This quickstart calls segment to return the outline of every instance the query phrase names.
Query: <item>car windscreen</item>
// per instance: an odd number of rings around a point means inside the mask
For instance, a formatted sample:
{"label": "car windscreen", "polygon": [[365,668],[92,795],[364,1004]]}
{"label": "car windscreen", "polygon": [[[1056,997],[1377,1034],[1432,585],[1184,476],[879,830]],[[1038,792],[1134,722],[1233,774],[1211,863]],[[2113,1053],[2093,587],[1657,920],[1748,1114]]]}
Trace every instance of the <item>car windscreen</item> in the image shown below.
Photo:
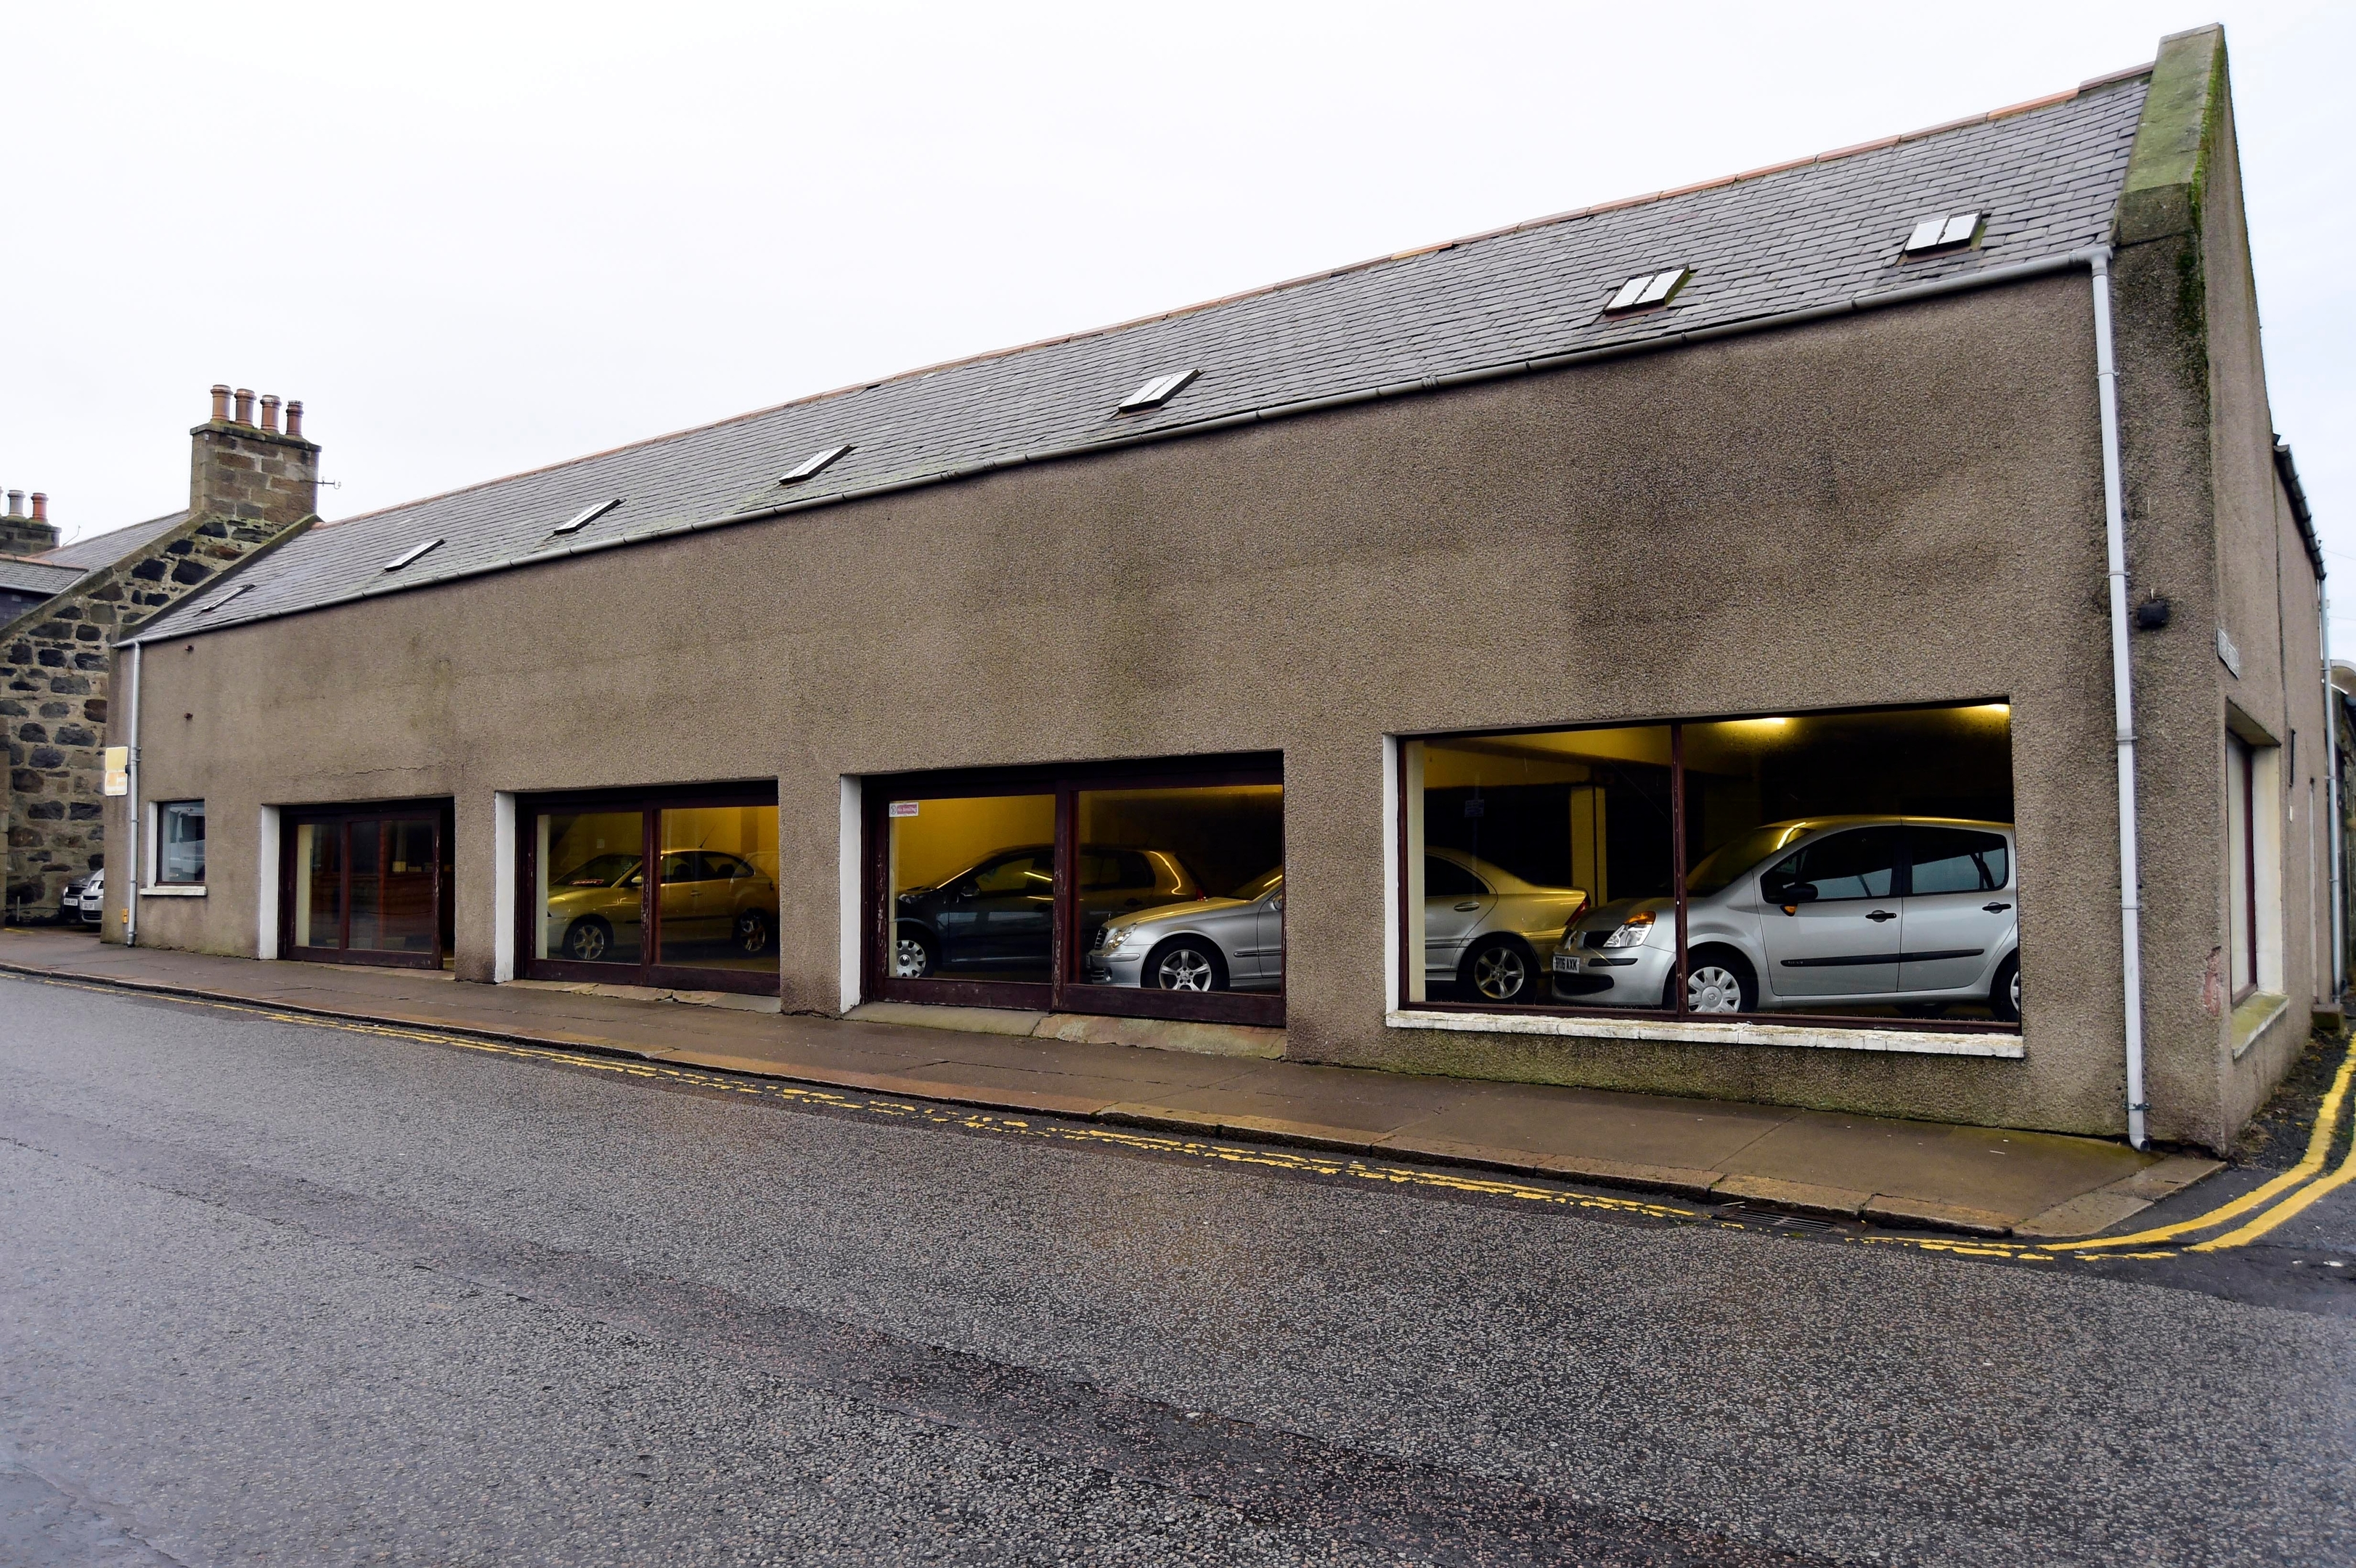
{"label": "car windscreen", "polygon": [[1722,891],[1762,860],[1800,837],[1807,830],[1795,825],[1784,824],[1754,828],[1711,852],[1687,872],[1687,896],[1708,896]]}
{"label": "car windscreen", "polygon": [[1280,865],[1266,871],[1239,887],[1232,896],[1240,901],[1250,901],[1269,893],[1279,886],[1282,880],[1282,869]]}
{"label": "car windscreen", "polygon": [[635,856],[615,853],[599,856],[552,880],[554,885],[567,887],[603,887],[612,885],[637,869],[638,859]]}

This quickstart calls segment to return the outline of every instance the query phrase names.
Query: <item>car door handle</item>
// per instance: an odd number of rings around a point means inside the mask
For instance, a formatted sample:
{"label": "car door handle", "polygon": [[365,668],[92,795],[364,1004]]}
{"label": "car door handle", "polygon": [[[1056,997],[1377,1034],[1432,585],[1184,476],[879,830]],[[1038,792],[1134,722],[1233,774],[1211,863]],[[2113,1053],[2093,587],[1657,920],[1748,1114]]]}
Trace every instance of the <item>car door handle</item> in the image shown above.
{"label": "car door handle", "polygon": [[1476,911],[1480,906],[1477,901],[1464,901],[1456,903],[1452,907],[1455,911],[1467,912]]}
{"label": "car door handle", "polygon": [[2002,902],[1989,902],[1982,906],[1984,912],[1992,913],[2004,912],[2012,907],[2009,903]]}
{"label": "car door handle", "polygon": [[1865,918],[1877,923],[1882,923],[1898,918],[1897,912],[1893,912],[1878,910],[1869,912]]}

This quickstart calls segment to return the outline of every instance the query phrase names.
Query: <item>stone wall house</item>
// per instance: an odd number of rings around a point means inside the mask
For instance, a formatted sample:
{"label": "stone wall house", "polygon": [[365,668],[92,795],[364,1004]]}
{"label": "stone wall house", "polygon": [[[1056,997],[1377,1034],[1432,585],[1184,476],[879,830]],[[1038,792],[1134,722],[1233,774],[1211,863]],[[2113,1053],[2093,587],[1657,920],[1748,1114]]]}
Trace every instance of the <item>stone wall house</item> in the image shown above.
{"label": "stone wall house", "polygon": [[7,542],[47,549],[0,567],[36,584],[65,573],[62,587],[0,624],[0,726],[8,746],[6,904],[8,918],[20,922],[56,919],[63,887],[103,864],[102,752],[110,696],[109,646],[115,637],[260,552],[304,529],[316,517],[317,447],[301,435],[301,403],[287,403],[283,431],[277,397],[256,399],[251,391],[213,387],[211,418],[193,430],[189,502],[185,509],[60,548],[45,516],[8,519]]}

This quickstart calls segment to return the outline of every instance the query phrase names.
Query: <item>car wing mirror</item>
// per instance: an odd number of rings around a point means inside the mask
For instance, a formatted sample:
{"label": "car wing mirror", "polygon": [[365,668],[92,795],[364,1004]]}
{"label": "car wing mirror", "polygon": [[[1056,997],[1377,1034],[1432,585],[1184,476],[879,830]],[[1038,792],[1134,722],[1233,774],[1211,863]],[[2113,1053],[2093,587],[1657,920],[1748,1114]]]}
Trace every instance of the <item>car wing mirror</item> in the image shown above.
{"label": "car wing mirror", "polygon": [[1794,913],[1799,904],[1818,901],[1819,891],[1813,884],[1805,882],[1786,882],[1762,888],[1769,901],[1782,906],[1787,914]]}
{"label": "car wing mirror", "polygon": [[979,896],[980,889],[977,881],[969,879],[957,884],[952,891],[954,897],[962,900],[969,900]]}

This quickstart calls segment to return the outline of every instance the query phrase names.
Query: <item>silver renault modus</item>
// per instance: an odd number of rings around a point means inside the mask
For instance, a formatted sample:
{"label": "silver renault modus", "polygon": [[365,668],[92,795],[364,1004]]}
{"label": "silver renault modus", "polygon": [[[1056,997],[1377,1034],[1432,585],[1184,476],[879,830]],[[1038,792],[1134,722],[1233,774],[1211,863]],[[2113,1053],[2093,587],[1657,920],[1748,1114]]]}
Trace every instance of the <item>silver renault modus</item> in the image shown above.
{"label": "silver renault modus", "polygon": [[[1687,875],[1687,1009],[1709,1015],[1886,1004],[1912,1016],[1933,1016],[1952,1004],[1985,1004],[1999,1020],[2018,1020],[2020,1009],[2013,825],[1949,818],[1838,816],[1784,821],[1757,827],[1706,856]],[[1675,902],[1662,897],[1605,903],[1572,926],[1552,960],[1555,996],[1562,1002],[1610,1007],[1666,1008],[1676,966]]]}

